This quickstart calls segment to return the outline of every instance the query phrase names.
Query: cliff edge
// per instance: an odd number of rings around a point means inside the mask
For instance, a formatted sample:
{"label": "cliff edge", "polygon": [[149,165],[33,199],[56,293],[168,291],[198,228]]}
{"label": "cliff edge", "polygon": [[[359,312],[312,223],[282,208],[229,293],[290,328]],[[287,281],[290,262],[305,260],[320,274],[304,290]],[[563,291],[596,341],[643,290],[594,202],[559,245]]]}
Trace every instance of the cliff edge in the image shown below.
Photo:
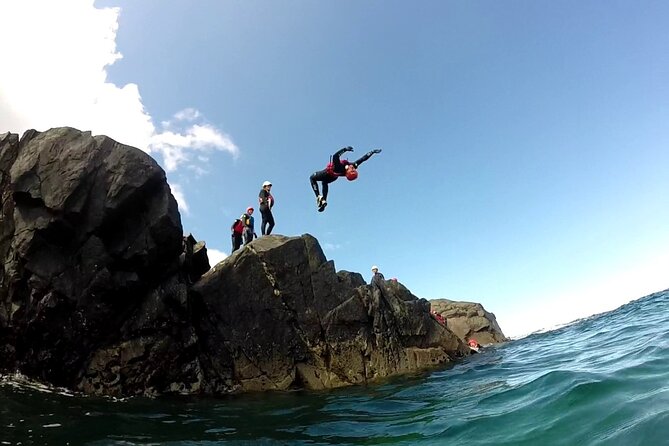
{"label": "cliff edge", "polygon": [[205,247],[191,236],[184,237],[177,205],[161,168],[146,153],[104,137],[70,128],[57,128],[44,132],[28,131],[20,138],[13,133],[0,134],[0,261],[0,373],[20,372],[31,378],[91,394],[117,395],[206,394],[301,388],[322,389],[362,383],[443,364],[470,353],[464,342],[430,315],[430,303],[413,295],[401,284],[390,280],[377,289],[365,284],[361,274],[335,270],[334,263],[326,259],[316,239],[307,234],[298,237],[266,236],[252,242],[210,270]]}

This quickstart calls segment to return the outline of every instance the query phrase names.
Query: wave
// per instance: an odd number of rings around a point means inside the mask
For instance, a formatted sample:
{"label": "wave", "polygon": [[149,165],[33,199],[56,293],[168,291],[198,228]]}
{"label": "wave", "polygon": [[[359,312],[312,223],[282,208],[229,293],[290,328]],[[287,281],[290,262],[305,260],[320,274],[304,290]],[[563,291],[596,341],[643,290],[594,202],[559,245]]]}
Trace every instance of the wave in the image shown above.
{"label": "wave", "polygon": [[669,436],[669,306],[669,292],[663,292],[630,302],[609,312],[583,318],[545,332],[531,334],[521,339],[489,348],[450,368],[416,376],[392,379],[379,385],[314,392],[299,392],[243,395],[229,398],[133,398],[118,406],[105,399],[60,394],[58,390],[44,386],[13,375],[0,380],[0,415],[4,426],[13,426],[0,433],[0,440],[14,444],[32,435],[43,443],[60,444],[75,438],[79,444],[160,444],[183,445],[227,444],[355,445],[372,444],[423,445],[554,445],[665,445]]}

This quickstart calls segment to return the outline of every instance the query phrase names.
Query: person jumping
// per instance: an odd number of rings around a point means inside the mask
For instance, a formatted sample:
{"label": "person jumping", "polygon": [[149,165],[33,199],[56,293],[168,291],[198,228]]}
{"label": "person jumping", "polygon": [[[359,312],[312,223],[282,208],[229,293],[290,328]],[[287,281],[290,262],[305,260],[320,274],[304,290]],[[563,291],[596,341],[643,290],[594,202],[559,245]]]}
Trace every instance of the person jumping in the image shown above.
{"label": "person jumping", "polygon": [[[317,203],[318,211],[322,213],[327,205],[328,185],[342,176],[346,176],[349,181],[355,180],[358,176],[357,167],[373,155],[381,152],[381,149],[375,149],[367,153],[359,159],[354,162],[350,162],[346,159],[340,160],[340,156],[346,152],[352,152],[353,148],[349,146],[341,149],[331,156],[331,161],[325,169],[313,173],[310,177],[311,186],[317,198]],[[318,181],[322,182],[322,196],[319,191]]]}

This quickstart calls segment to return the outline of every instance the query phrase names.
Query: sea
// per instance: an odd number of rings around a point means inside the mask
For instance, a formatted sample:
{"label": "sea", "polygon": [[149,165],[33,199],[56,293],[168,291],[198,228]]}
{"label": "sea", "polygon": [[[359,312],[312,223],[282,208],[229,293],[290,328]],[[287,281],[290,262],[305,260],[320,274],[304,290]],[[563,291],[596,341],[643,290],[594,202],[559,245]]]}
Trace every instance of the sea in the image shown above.
{"label": "sea", "polygon": [[389,380],[373,385],[317,392],[297,391],[217,397],[175,397],[114,399],[84,396],[30,382],[19,376],[3,376],[0,380],[0,445],[378,445],[669,445],[669,289],[631,302],[615,310],[580,320],[553,330],[534,334],[494,347],[484,348],[482,352],[445,369]]}

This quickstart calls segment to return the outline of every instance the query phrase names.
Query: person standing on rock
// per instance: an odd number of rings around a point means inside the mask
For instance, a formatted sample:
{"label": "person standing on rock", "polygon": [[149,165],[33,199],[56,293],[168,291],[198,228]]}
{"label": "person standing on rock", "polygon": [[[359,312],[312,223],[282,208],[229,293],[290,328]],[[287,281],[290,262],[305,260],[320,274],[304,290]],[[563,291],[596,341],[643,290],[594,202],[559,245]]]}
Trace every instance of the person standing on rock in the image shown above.
{"label": "person standing on rock", "polygon": [[[357,167],[373,155],[381,152],[381,149],[375,149],[362,156],[361,158],[352,163],[345,159],[340,161],[340,156],[346,152],[352,152],[353,148],[349,146],[341,149],[331,156],[331,160],[324,170],[314,172],[310,177],[310,181],[312,189],[316,195],[318,211],[322,213],[327,205],[327,198],[329,187],[328,185],[342,176],[346,176],[349,181],[355,180],[358,176]],[[318,184],[319,180],[322,185],[322,195],[320,194]]]}
{"label": "person standing on rock", "polygon": [[254,226],[254,218],[252,215],[254,211],[254,207],[248,207],[245,213],[241,216],[241,220],[244,227],[244,233],[243,231],[244,241],[244,246],[251,242],[255,238],[253,237],[257,238],[257,234],[255,233]]}
{"label": "person standing on rock", "polygon": [[259,194],[259,206],[262,218],[261,227],[261,235],[270,235],[275,224],[272,212],[272,208],[274,204],[274,199],[271,193],[272,183],[268,181],[265,181]]}
{"label": "person standing on rock", "polygon": [[380,291],[384,285],[385,281],[383,274],[378,271],[378,266],[374,265],[371,269],[373,273],[373,275],[370,284],[374,288],[378,288]]}
{"label": "person standing on rock", "polygon": [[230,252],[234,252],[241,247],[243,240],[243,235],[244,227],[243,222],[239,219],[235,219],[231,227],[232,251]]}

